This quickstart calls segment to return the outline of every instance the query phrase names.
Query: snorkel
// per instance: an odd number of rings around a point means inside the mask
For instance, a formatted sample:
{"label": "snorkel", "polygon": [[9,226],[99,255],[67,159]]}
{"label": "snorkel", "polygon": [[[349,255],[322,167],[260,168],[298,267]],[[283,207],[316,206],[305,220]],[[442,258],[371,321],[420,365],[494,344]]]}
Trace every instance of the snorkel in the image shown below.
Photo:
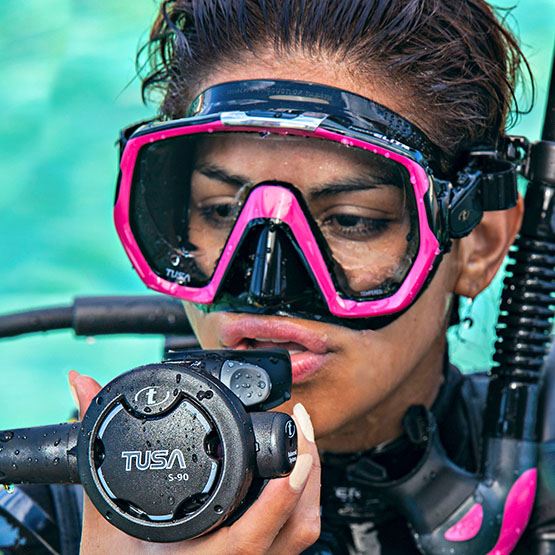
{"label": "snorkel", "polygon": [[[552,73],[547,111],[541,140],[532,145],[522,171],[529,181],[525,198],[525,215],[520,234],[513,246],[504,284],[497,328],[497,342],[488,390],[484,421],[481,468],[479,473],[472,474],[455,465],[447,456],[441,444],[433,415],[423,407],[411,407],[405,416],[403,424],[409,440],[423,451],[417,467],[402,478],[388,482],[377,480],[368,460],[353,466],[349,476],[362,486],[373,488],[403,514],[409,523],[418,548],[425,554],[508,554],[513,550],[527,526],[535,500],[539,460],[546,469],[554,463],[552,426],[546,419],[553,415],[548,403],[543,404],[544,375],[543,364],[549,348],[555,305],[553,294],[555,281],[555,79]],[[552,500],[554,494],[546,488],[541,494]],[[528,148],[524,140],[514,148]],[[539,408],[545,411],[544,419]]]}

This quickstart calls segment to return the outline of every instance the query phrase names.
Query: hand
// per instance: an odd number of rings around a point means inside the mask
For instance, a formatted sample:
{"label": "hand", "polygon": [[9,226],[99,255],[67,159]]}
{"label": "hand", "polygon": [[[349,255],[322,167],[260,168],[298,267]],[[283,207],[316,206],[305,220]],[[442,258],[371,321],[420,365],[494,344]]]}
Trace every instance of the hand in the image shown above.
{"label": "hand", "polygon": [[[309,415],[300,403],[294,407],[293,416],[300,431],[298,435],[298,459],[293,471],[288,477],[270,480],[258,499],[232,526],[225,526],[198,538],[181,542],[163,544],[146,542],[130,536],[113,526],[102,517],[89,499],[85,495],[81,555],[113,553],[199,555],[239,554],[244,555],[299,553],[311,545],[318,539],[320,531],[320,469],[318,452],[314,440],[314,434]],[[95,380],[71,370],[69,377],[70,387],[82,417],[91,401],[101,388]]]}

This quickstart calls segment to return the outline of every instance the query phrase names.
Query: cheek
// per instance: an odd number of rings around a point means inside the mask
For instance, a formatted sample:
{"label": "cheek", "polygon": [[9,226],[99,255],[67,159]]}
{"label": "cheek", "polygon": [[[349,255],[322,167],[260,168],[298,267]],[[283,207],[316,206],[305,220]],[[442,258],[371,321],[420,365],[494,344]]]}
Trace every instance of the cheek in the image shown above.
{"label": "cheek", "polygon": [[409,310],[390,325],[378,331],[341,331],[342,349],[324,370],[313,381],[294,387],[292,403],[302,401],[311,415],[318,437],[323,437],[357,421],[364,427],[378,427],[384,424],[375,419],[375,409],[380,405],[395,408],[397,398],[410,405],[412,400],[429,397],[428,391],[435,391],[437,378],[427,376],[437,376],[442,365],[446,342],[445,335],[452,301],[453,269],[451,262],[445,259],[428,288]]}
{"label": "cheek", "polygon": [[188,319],[192,327],[194,333],[203,349],[214,349],[221,348],[218,343],[216,331],[216,327],[209,325],[208,319],[208,315],[191,303],[184,301],[183,304]]}

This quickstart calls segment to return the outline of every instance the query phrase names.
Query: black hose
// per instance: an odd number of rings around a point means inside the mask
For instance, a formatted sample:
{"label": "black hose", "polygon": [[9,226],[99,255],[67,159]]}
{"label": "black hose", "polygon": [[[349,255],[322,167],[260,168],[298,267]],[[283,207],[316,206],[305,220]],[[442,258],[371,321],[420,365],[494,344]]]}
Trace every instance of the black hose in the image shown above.
{"label": "black hose", "polygon": [[190,336],[192,332],[181,302],[168,297],[158,296],[109,296],[105,297],[85,297],[77,298],[72,305],[39,309],[0,316],[0,338],[12,337],[28,333],[42,332],[61,329],[73,329],[76,335],[87,336],[114,334],[156,334],[182,336]]}
{"label": "black hose", "polygon": [[0,337],[12,337],[28,333],[42,332],[52,330],[72,328],[72,314],[73,310],[71,306],[65,306],[63,307],[53,307],[9,314],[0,317]]}

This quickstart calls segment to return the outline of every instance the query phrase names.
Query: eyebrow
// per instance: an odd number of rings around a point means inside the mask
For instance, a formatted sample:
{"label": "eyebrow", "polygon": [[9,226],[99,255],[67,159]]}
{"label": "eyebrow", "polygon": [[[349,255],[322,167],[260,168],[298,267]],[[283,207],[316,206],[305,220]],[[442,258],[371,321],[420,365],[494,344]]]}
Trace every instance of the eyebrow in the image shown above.
{"label": "eyebrow", "polygon": [[217,180],[235,187],[240,188],[251,181],[248,177],[234,174],[229,174],[225,169],[211,164],[205,165],[202,164],[194,168],[194,170],[209,178]]}
{"label": "eyebrow", "polygon": [[319,186],[309,191],[309,196],[311,200],[316,200],[344,193],[368,190],[370,190],[378,188],[385,183],[372,181],[367,178],[362,177],[360,178],[353,178],[327,183]]}
{"label": "eyebrow", "polygon": [[[315,187],[308,191],[308,195],[309,200],[316,200],[325,198],[344,193],[376,189],[384,185],[392,185],[396,187],[401,187],[395,180],[389,180],[393,183],[386,183],[388,179],[373,181],[364,177],[353,178],[327,183]],[[214,179],[238,188],[240,188],[249,183],[253,180],[248,177],[236,174],[230,174],[223,168],[211,164],[203,165],[201,164],[193,169],[210,179]]]}

